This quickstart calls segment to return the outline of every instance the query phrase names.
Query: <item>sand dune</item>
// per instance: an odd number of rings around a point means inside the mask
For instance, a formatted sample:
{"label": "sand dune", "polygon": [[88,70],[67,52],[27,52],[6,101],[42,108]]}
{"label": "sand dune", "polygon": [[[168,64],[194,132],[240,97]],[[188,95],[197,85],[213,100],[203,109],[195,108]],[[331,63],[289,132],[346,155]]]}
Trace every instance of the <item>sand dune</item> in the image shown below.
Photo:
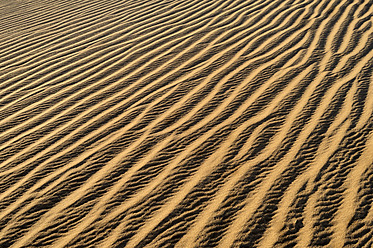
{"label": "sand dune", "polygon": [[300,247],[373,247],[373,0],[204,0],[54,1],[0,0],[0,247]]}

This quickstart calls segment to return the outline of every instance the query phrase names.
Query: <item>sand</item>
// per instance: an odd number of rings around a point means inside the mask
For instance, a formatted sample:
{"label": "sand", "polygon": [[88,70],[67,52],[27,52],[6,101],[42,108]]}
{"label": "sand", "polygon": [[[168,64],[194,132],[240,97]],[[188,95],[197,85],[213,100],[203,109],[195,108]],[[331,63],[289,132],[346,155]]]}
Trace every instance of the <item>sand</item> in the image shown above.
{"label": "sand", "polygon": [[0,247],[222,247],[373,247],[373,0],[127,0],[82,0],[78,1],[50,0],[0,0]]}

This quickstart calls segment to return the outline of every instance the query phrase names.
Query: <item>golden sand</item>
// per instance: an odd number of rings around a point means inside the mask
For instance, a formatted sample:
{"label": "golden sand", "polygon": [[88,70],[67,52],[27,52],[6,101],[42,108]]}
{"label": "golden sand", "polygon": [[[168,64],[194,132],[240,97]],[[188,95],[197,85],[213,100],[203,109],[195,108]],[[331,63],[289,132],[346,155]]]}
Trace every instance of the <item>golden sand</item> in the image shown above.
{"label": "golden sand", "polygon": [[165,0],[104,0],[58,1],[36,0],[0,0],[0,247],[222,247],[373,247],[373,0]]}

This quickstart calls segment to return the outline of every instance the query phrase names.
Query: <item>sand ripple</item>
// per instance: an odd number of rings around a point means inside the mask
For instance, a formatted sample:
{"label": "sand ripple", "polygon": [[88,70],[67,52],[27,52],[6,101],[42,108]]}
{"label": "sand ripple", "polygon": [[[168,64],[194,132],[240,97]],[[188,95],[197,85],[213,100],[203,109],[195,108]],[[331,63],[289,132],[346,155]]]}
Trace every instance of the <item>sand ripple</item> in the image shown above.
{"label": "sand ripple", "polygon": [[0,247],[293,247],[373,247],[373,0],[150,0],[30,1],[0,0]]}

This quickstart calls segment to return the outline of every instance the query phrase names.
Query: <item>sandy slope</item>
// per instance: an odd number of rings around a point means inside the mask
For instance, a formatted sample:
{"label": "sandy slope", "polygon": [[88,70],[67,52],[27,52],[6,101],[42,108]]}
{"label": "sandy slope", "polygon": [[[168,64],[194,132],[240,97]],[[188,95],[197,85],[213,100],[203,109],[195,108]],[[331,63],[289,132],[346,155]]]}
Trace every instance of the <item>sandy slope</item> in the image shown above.
{"label": "sandy slope", "polygon": [[295,247],[373,247],[373,0],[128,0],[33,1],[13,0],[0,0],[0,247]]}

